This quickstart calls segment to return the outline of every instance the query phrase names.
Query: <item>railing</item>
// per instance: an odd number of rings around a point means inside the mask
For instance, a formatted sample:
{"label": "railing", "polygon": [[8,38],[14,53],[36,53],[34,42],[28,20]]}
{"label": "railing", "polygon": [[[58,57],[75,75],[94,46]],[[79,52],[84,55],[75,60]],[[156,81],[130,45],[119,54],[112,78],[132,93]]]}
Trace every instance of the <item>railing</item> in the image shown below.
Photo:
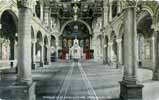
{"label": "railing", "polygon": [[17,67],[17,60],[0,60],[0,70],[3,70]]}

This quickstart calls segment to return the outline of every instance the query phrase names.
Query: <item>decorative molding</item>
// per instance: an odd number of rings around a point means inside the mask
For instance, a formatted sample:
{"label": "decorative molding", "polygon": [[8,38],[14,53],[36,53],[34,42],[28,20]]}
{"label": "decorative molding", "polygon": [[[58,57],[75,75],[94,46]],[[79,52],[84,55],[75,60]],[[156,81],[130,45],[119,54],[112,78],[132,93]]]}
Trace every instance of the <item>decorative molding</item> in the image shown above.
{"label": "decorative molding", "polygon": [[123,2],[123,9],[126,9],[132,7],[137,7],[137,0],[126,0],[124,1]]}
{"label": "decorative molding", "polygon": [[17,3],[18,8],[30,8],[30,5],[29,0],[18,0]]}

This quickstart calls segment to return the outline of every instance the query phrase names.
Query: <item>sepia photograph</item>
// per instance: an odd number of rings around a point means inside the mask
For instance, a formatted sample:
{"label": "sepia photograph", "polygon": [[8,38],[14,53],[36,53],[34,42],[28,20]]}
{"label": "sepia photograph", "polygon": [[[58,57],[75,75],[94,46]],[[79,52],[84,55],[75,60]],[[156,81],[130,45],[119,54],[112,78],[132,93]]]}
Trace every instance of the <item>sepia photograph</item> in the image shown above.
{"label": "sepia photograph", "polygon": [[159,100],[159,0],[0,0],[0,100]]}

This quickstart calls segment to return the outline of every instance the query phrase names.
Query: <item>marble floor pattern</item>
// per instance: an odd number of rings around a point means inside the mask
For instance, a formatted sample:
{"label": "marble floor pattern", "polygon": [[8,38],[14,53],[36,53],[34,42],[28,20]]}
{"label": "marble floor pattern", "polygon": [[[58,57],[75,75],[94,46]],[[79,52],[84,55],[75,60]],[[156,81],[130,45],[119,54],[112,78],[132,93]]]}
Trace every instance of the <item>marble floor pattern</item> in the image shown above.
{"label": "marble floor pattern", "polygon": [[[37,69],[32,71],[33,79],[36,83],[36,100],[118,100],[119,95],[120,91],[119,83],[122,79],[123,71],[123,67],[116,69],[114,66],[102,65],[102,63],[91,62],[75,62],[69,61],[71,62],[58,62],[54,63],[49,66],[46,66],[38,68]],[[138,81],[144,85],[143,92],[143,100],[159,100],[159,81],[153,81],[151,80],[152,76],[152,72],[151,70],[143,69],[138,69],[137,72],[138,72],[137,77]],[[0,85],[2,87],[4,87],[10,84],[14,80],[16,76],[12,74],[8,74],[8,76],[6,75]]]}

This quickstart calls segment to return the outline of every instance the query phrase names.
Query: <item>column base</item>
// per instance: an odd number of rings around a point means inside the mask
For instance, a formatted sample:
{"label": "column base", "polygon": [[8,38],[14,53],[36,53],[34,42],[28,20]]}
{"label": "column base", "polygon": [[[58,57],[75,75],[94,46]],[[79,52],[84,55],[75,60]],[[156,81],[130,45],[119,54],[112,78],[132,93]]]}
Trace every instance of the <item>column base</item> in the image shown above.
{"label": "column base", "polygon": [[1,99],[8,100],[15,98],[13,99],[18,100],[36,100],[35,91],[35,87],[36,83],[34,82],[30,84],[29,85],[24,83],[16,83],[13,85],[8,87],[4,87],[4,89],[1,89],[0,95]]}
{"label": "column base", "polygon": [[123,100],[142,100],[142,91],[143,85],[137,84],[128,84],[122,81],[121,83],[120,81],[120,98]]}
{"label": "column base", "polygon": [[152,80],[157,81],[159,80],[159,72],[153,72],[153,76]]}

